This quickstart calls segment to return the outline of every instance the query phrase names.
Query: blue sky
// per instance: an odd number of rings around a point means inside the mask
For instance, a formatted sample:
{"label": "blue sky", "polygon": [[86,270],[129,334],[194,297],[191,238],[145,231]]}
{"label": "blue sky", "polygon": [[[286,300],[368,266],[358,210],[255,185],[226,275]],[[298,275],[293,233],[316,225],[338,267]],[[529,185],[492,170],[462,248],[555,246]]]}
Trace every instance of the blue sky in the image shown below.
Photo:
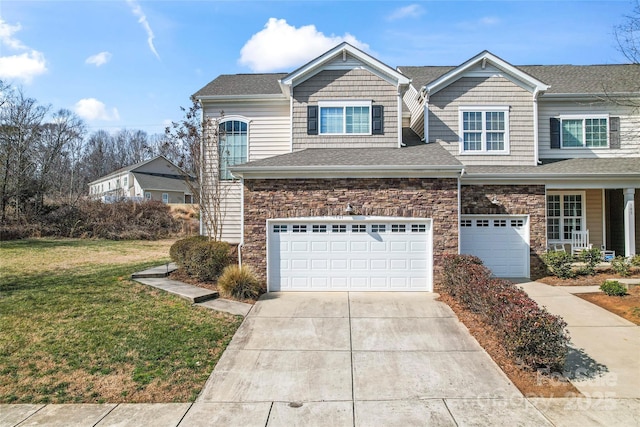
{"label": "blue sky", "polygon": [[67,108],[82,116],[91,130],[143,129],[149,133],[161,133],[168,122],[183,117],[178,107],[190,105],[189,96],[220,74],[291,71],[339,42],[347,40],[391,66],[412,65],[457,65],[486,49],[515,65],[548,64],[606,64],[626,62],[617,49],[613,31],[633,9],[632,1],[408,1],[157,1],[151,0],[57,1],[3,0],[0,4],[0,79],[22,88],[27,95],[56,109]]}

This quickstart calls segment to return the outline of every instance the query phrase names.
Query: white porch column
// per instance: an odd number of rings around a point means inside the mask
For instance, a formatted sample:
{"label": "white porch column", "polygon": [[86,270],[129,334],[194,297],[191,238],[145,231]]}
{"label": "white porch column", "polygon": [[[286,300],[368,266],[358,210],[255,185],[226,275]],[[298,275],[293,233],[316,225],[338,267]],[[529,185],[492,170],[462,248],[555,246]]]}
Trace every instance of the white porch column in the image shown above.
{"label": "white porch column", "polygon": [[623,190],[624,196],[624,222],[625,244],[625,256],[628,257],[636,254],[635,239],[635,204],[634,200],[635,190],[634,188],[627,188]]}

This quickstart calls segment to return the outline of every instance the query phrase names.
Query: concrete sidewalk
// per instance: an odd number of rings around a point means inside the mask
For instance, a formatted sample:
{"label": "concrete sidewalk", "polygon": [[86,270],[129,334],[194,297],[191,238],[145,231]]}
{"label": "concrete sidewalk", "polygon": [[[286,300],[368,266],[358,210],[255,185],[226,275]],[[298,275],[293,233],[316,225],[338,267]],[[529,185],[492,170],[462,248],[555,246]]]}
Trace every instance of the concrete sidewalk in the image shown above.
{"label": "concrete sidewalk", "polygon": [[550,286],[539,282],[528,282],[519,285],[540,305],[546,307],[550,313],[562,316],[567,323],[571,339],[571,348],[568,360],[565,366],[565,374],[585,397],[597,398],[606,397],[640,399],[640,327],[612,313],[574,295],[574,293],[598,291],[597,287]]}

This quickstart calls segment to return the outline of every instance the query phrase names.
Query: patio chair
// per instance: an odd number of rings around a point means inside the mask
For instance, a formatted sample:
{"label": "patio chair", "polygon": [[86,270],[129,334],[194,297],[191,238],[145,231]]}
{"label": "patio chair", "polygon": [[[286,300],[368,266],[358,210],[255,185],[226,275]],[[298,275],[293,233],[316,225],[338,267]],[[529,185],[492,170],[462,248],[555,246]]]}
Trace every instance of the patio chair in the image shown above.
{"label": "patio chair", "polygon": [[572,241],[571,248],[573,256],[579,256],[582,252],[582,251],[591,249],[592,245],[589,241],[589,233],[588,229],[583,231],[573,231],[572,236]]}

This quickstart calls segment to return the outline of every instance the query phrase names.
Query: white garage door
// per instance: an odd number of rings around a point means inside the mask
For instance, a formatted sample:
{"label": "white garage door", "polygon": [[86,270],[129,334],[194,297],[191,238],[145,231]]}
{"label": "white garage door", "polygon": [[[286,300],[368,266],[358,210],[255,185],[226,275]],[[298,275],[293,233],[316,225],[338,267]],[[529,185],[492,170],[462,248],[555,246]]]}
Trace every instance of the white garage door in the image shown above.
{"label": "white garage door", "polygon": [[496,277],[529,277],[529,222],[527,216],[493,215],[495,216],[462,216],[460,232],[461,242],[461,253],[474,255],[480,258]]}
{"label": "white garage door", "polygon": [[268,230],[268,291],[432,291],[432,243],[431,220],[408,220],[404,218],[372,217],[340,218],[323,218],[310,219],[269,220],[267,224]]}

